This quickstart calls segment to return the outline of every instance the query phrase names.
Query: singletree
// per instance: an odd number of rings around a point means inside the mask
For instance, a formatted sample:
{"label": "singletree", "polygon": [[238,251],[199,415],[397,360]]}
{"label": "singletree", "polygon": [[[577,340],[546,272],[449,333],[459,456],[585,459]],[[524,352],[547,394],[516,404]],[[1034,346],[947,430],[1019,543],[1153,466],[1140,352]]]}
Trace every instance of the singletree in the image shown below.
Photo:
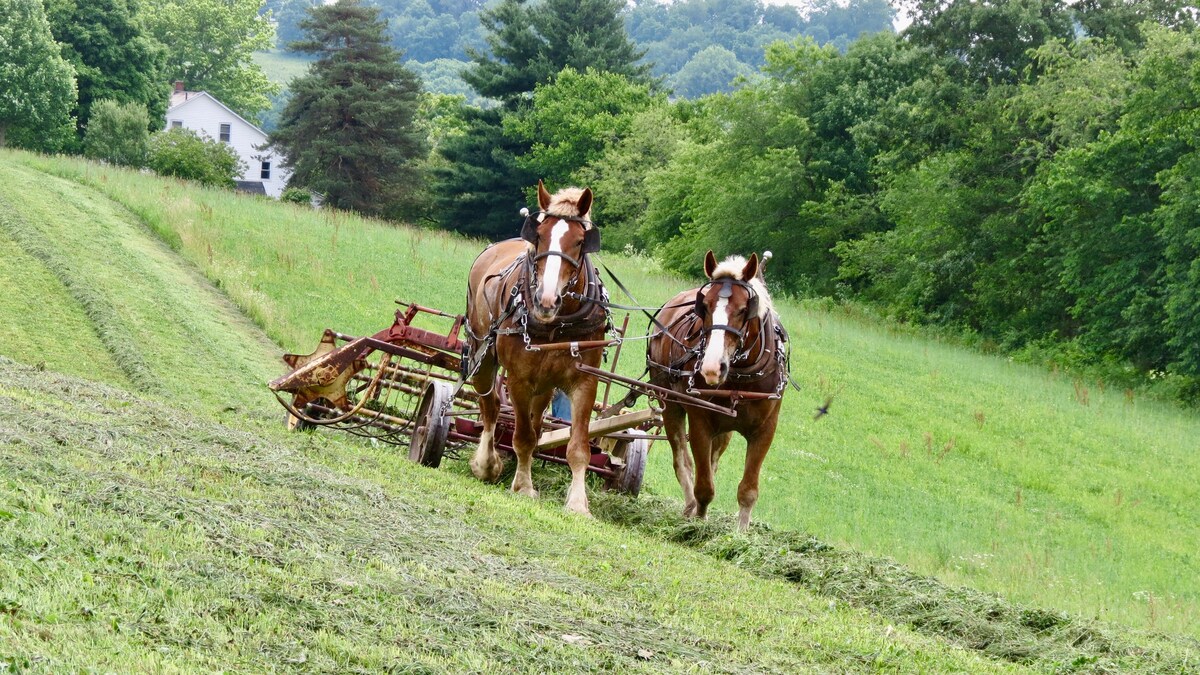
{"label": "singletree", "polygon": [[359,0],[340,0],[336,4],[314,7],[301,25],[308,39],[292,44],[290,48],[317,56],[306,75],[291,82],[292,95],[281,116],[279,127],[271,135],[271,143],[284,153],[293,172],[289,183],[321,192],[329,205],[375,215],[402,215],[416,191],[417,161],[426,153],[426,141],[414,122],[420,101],[420,84],[415,75],[400,63],[401,54],[390,46],[377,8],[364,6]]}
{"label": "singletree", "polygon": [[168,46],[165,79],[169,81],[182,80],[190,90],[206,91],[249,120],[271,107],[269,96],[280,91],[279,85],[269,81],[260,67],[252,58],[254,52],[274,47],[274,28],[269,14],[259,14],[265,0],[163,0],[149,3],[142,9],[150,32],[160,43]]}
{"label": "singletree", "polygon": [[61,55],[61,47],[54,40],[40,0],[0,0],[0,42],[4,53],[0,61],[0,147],[4,147],[10,131],[20,133],[21,144],[40,149],[48,149],[64,128],[71,129],[70,110],[76,99],[76,86],[73,68]]}
{"label": "singletree", "polygon": [[132,103],[147,110],[152,129],[161,129],[169,95],[169,83],[164,72],[166,50],[144,32],[136,15],[139,8],[138,0],[45,0],[48,20],[55,39],[63,45],[63,54],[76,70],[78,81],[77,125],[81,134],[86,129],[93,103],[101,99],[110,99],[119,103]]}

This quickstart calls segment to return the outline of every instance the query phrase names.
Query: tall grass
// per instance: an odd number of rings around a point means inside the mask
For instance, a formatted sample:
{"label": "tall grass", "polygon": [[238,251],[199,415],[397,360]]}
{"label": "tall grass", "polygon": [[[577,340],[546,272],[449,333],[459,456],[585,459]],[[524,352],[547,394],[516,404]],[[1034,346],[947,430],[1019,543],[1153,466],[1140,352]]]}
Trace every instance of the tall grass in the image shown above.
{"label": "tall grass", "polygon": [[[1200,636],[1200,495],[1194,477],[1200,474],[1194,439],[1200,438],[1200,418],[1166,405],[1132,398],[1094,382],[1081,382],[1001,359],[906,335],[806,303],[777,302],[793,340],[793,371],[803,391],[788,393],[781,428],[765,467],[756,519],[897,560],[946,581],[1004,594],[1009,598],[1152,629]],[[222,288],[277,341],[290,350],[308,350],[326,325],[360,335],[387,326],[395,297],[454,311],[462,308],[466,270],[484,243],[438,232],[390,226],[341,213],[277,204],[69,160],[27,160],[38,168],[97,187],[132,210]],[[690,282],[658,273],[650,260],[604,255],[642,303],[659,303]],[[677,494],[666,447],[658,444],[652,453],[648,489],[663,496]],[[718,478],[718,511],[733,511],[741,445],[734,444]],[[627,343],[622,369],[635,375],[641,370],[640,345]],[[828,395],[836,395],[829,415],[814,423],[812,411]]]}

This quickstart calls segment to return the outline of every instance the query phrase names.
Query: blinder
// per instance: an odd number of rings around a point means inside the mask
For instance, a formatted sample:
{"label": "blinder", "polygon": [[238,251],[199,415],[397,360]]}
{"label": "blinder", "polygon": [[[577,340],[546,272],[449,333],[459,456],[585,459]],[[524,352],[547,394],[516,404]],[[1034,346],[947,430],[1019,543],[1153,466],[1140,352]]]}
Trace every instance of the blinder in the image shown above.
{"label": "blinder", "polygon": [[748,317],[752,318],[757,316],[759,299],[757,293],[749,283],[734,279],[724,278],[717,281],[710,281],[697,291],[693,312],[703,320],[707,315],[708,309],[704,301],[704,291],[708,286],[720,283],[722,287],[718,293],[718,297],[727,299],[732,297],[732,285],[743,286],[747,291],[749,296],[746,306]]}
{"label": "blinder", "polygon": [[[585,230],[581,254],[595,253],[601,251],[601,237],[599,228],[581,219],[563,218],[584,224]],[[520,238],[536,246],[539,240],[538,227],[547,214],[541,211],[526,215],[520,234]]]}

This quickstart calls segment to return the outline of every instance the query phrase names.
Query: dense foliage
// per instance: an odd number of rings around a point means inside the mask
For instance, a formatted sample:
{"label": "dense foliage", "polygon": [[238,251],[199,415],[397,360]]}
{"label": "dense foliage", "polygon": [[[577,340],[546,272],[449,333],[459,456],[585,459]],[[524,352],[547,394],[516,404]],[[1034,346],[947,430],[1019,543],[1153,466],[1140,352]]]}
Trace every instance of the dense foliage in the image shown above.
{"label": "dense foliage", "polygon": [[[465,108],[460,112],[464,127],[441,144],[439,151],[446,161],[434,166],[432,191],[436,220],[449,229],[499,238],[512,232],[516,212],[524,203],[524,192],[535,180],[548,151],[541,160],[525,157],[540,141],[537,121],[526,118],[538,105],[533,92],[539,83],[549,82],[566,67],[573,73],[590,67],[631,83],[649,84],[649,67],[638,62],[644,54],[630,41],[621,22],[621,0],[548,0],[536,4],[521,0],[503,0],[480,16],[488,31],[489,52],[473,52],[473,64],[462,75],[478,94],[500,101],[500,108],[488,110]],[[557,125],[558,133],[578,133],[574,126]]]}
{"label": "dense foliage", "polygon": [[292,96],[283,110],[278,128],[270,136],[271,143],[284,152],[293,171],[289,184],[322,192],[326,204],[369,214],[398,216],[412,209],[417,162],[426,152],[424,139],[415,123],[421,86],[415,76],[399,62],[398,53],[387,43],[378,10],[353,0],[343,0],[333,5],[314,7],[301,26],[308,37],[294,44],[295,49],[317,57],[306,75],[292,82]]}
{"label": "dense foliage", "polygon": [[160,175],[197,181],[202,184],[221,187],[233,187],[235,178],[245,169],[238,156],[227,144],[204,137],[184,128],[173,128],[151,135],[146,165]]}
{"label": "dense foliage", "polygon": [[109,99],[102,99],[95,102],[91,109],[91,117],[87,126],[84,144],[84,153],[87,157],[101,160],[122,166],[141,167],[145,165],[148,158],[150,117],[145,107],[137,103],[122,103]]}
{"label": "dense foliage", "polygon": [[0,61],[0,147],[4,147],[11,138],[17,145],[37,149],[51,149],[67,135],[62,131],[73,129],[73,123],[69,115],[76,98],[75,71],[61,55],[59,46],[54,42],[41,0],[0,0],[0,44],[3,48],[3,57]]}
{"label": "dense foliage", "polygon": [[148,122],[153,129],[161,128],[167,105],[169,84],[165,70],[167,49],[145,33],[137,17],[140,6],[139,0],[45,0],[46,10],[54,38],[62,45],[64,57],[75,67],[78,83],[78,99],[76,107],[76,120],[80,132],[87,128],[93,103],[102,99],[132,103],[149,111]]}

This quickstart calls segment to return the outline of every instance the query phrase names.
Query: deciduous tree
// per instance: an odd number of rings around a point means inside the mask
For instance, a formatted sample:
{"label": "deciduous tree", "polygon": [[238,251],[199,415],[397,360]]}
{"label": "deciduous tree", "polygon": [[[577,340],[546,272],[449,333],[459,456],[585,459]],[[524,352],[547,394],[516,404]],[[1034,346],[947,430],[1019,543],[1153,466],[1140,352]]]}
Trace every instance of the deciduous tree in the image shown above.
{"label": "deciduous tree", "polygon": [[147,161],[149,135],[148,128],[151,124],[147,110],[138,103],[122,103],[109,99],[101,99],[92,105],[93,114],[87,128],[84,143],[85,156],[125,166],[142,167]]}
{"label": "deciduous tree", "polygon": [[55,39],[63,45],[63,54],[76,69],[78,84],[77,124],[81,135],[89,122],[92,103],[101,99],[133,103],[148,111],[148,122],[155,130],[162,127],[169,94],[169,85],[165,71],[166,48],[145,34],[136,14],[139,7],[138,0],[46,0],[47,14]]}
{"label": "deciduous tree", "polygon": [[163,0],[147,4],[143,12],[150,33],[166,48],[166,79],[184,81],[189,89],[208,92],[245,117],[252,119],[272,106],[268,96],[279,91],[279,85],[269,81],[252,57],[253,52],[274,47],[274,29],[269,15],[259,14],[265,0]]}
{"label": "deciduous tree", "polygon": [[0,147],[5,147],[10,132],[17,132],[21,145],[48,150],[61,138],[63,130],[72,128],[69,113],[76,100],[76,86],[73,67],[61,56],[61,47],[54,40],[40,0],[0,0],[0,43],[4,51],[0,64]]}

